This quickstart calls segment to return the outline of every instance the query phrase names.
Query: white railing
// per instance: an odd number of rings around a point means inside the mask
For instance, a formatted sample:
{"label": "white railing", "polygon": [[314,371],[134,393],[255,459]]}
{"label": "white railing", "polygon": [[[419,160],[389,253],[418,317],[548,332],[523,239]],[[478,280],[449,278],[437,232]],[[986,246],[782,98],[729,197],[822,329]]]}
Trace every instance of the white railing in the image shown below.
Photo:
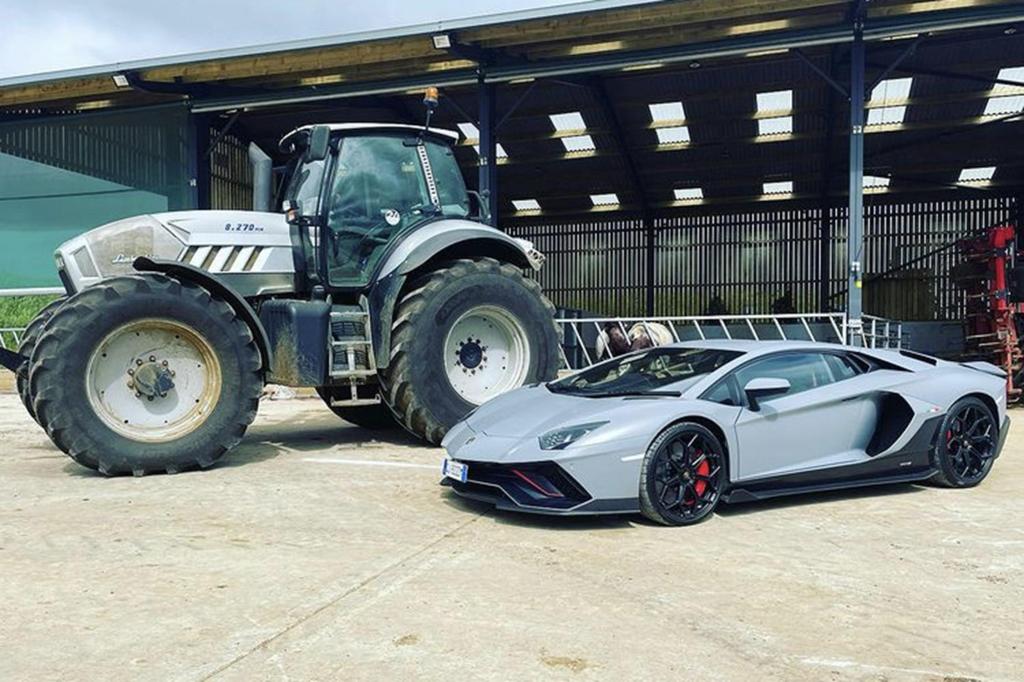
{"label": "white railing", "polygon": [[0,328],[0,348],[15,351],[19,347],[24,329],[18,328]]}
{"label": "white railing", "polygon": [[863,347],[874,348],[902,348],[902,322],[887,319],[869,315],[864,315],[862,319],[861,338]]}
{"label": "white railing", "polygon": [[849,326],[845,313],[817,313],[813,314],[741,315],[719,316],[563,318],[555,319],[562,337],[561,354],[562,368],[570,370],[583,369],[601,360],[598,340],[606,329],[617,328],[628,337],[630,329],[639,326],[652,340],[666,329],[674,342],[719,339],[741,339],[761,341],[776,340],[796,340],[854,345],[872,348],[901,348],[902,324],[866,315],[859,333]]}

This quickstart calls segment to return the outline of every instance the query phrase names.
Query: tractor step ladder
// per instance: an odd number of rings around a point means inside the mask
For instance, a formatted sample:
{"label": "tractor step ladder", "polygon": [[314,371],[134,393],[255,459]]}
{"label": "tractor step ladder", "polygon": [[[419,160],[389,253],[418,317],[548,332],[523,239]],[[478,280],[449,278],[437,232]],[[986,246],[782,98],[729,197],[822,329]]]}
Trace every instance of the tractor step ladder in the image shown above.
{"label": "tractor step ladder", "polygon": [[370,334],[369,314],[358,306],[336,306],[330,316],[331,339],[330,354],[330,375],[336,386],[343,387],[347,384],[351,398],[336,401],[345,405],[375,405],[380,404],[379,394],[374,389],[372,398],[360,396],[359,387],[375,384],[377,372]]}

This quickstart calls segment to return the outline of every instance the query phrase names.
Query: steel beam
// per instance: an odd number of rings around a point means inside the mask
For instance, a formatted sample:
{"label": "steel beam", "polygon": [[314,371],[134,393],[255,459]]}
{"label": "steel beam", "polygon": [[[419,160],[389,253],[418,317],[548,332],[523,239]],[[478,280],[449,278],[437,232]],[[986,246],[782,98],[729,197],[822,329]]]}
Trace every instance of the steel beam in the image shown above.
{"label": "steel beam", "polygon": [[863,292],[864,210],[863,195],[866,86],[865,82],[866,60],[864,37],[864,21],[866,13],[866,0],[859,0],[853,19],[853,42],[851,47],[850,116],[851,125],[849,143],[849,216],[848,239],[848,285],[847,312],[848,332],[854,340],[860,335],[862,327],[863,303]]}
{"label": "steel beam", "polygon": [[645,235],[645,263],[646,267],[645,290],[645,308],[647,317],[655,314],[656,244],[656,233],[653,220],[653,215],[637,165],[625,137],[624,127],[603,79],[596,76],[589,80],[589,84],[607,122],[617,149],[625,163],[628,177],[633,193],[640,208]]}
{"label": "steel beam", "polygon": [[[820,192],[819,253],[819,283],[818,310],[825,313],[830,307],[833,240],[832,203],[830,199],[831,175],[836,124],[836,112],[840,94],[845,100],[848,96],[846,87],[828,89],[825,122],[826,128],[823,155]],[[838,45],[830,49],[828,77],[835,82],[839,66]]]}
{"label": "steel beam", "polygon": [[900,55],[887,66],[883,70],[872,82],[867,91],[873,91],[875,87],[881,83],[891,72],[899,67],[901,63],[914,53],[924,37],[919,35],[908,45]]}
{"label": "steel beam", "polygon": [[497,163],[496,112],[496,85],[492,83],[485,83],[482,72],[478,84],[478,126],[480,135],[478,169],[478,187],[482,200],[487,207],[489,215],[489,224],[497,226],[499,215]]}

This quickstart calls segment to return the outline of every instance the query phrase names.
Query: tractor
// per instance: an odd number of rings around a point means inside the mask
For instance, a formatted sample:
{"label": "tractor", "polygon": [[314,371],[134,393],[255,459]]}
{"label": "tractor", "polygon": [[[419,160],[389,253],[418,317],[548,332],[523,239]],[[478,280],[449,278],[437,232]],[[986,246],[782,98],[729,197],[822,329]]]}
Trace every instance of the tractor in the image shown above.
{"label": "tractor", "polygon": [[[452,150],[459,134],[430,127],[429,112],[426,126],[351,123],[300,127],[281,139],[281,152],[290,155],[279,203],[282,212],[203,210],[144,215],[105,224],[59,246],[55,265],[68,296],[42,312],[27,330],[18,353],[4,352],[1,364],[15,371],[24,405],[62,451],[79,463],[107,475],[170,473],[211,466],[239,442],[255,418],[265,384],[313,388],[342,419],[372,429],[396,423],[428,442],[438,444],[448,429],[483,402],[507,390],[555,377],[560,360],[553,306],[526,272],[540,268],[544,259],[529,242],[512,238],[488,224],[485,199],[468,191]],[[254,207],[270,207],[271,168],[255,163]]]}

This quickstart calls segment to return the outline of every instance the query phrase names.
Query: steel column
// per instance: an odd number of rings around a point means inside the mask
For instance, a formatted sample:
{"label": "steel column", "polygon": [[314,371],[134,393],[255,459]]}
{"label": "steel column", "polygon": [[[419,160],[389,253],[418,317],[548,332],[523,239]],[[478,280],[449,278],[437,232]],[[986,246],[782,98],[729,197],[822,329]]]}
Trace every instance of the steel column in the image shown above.
{"label": "steel column", "polygon": [[865,101],[866,97],[865,80],[864,5],[862,0],[854,17],[854,39],[851,51],[850,114],[849,203],[848,256],[848,288],[847,311],[849,333],[854,337],[859,336],[862,328],[863,302],[862,280],[863,276],[864,226],[863,184],[864,171]]}
{"label": "steel column", "polygon": [[656,265],[657,233],[650,212],[645,212],[643,217],[645,232],[645,268],[646,272],[645,291],[645,314],[652,317],[655,313],[656,301]]}
{"label": "steel column", "polygon": [[[197,209],[208,209],[210,205],[211,175],[211,160],[208,153],[210,146],[210,117],[206,115],[189,113],[188,118],[188,142],[186,153],[189,172],[189,198],[190,208]],[[169,166],[168,171],[168,177],[172,177],[173,171]]]}
{"label": "steel column", "polygon": [[490,224],[497,225],[499,213],[497,190],[497,152],[496,123],[496,84],[486,83],[482,72],[478,84],[478,125],[480,137],[479,146],[478,187],[482,200],[488,208]]}

